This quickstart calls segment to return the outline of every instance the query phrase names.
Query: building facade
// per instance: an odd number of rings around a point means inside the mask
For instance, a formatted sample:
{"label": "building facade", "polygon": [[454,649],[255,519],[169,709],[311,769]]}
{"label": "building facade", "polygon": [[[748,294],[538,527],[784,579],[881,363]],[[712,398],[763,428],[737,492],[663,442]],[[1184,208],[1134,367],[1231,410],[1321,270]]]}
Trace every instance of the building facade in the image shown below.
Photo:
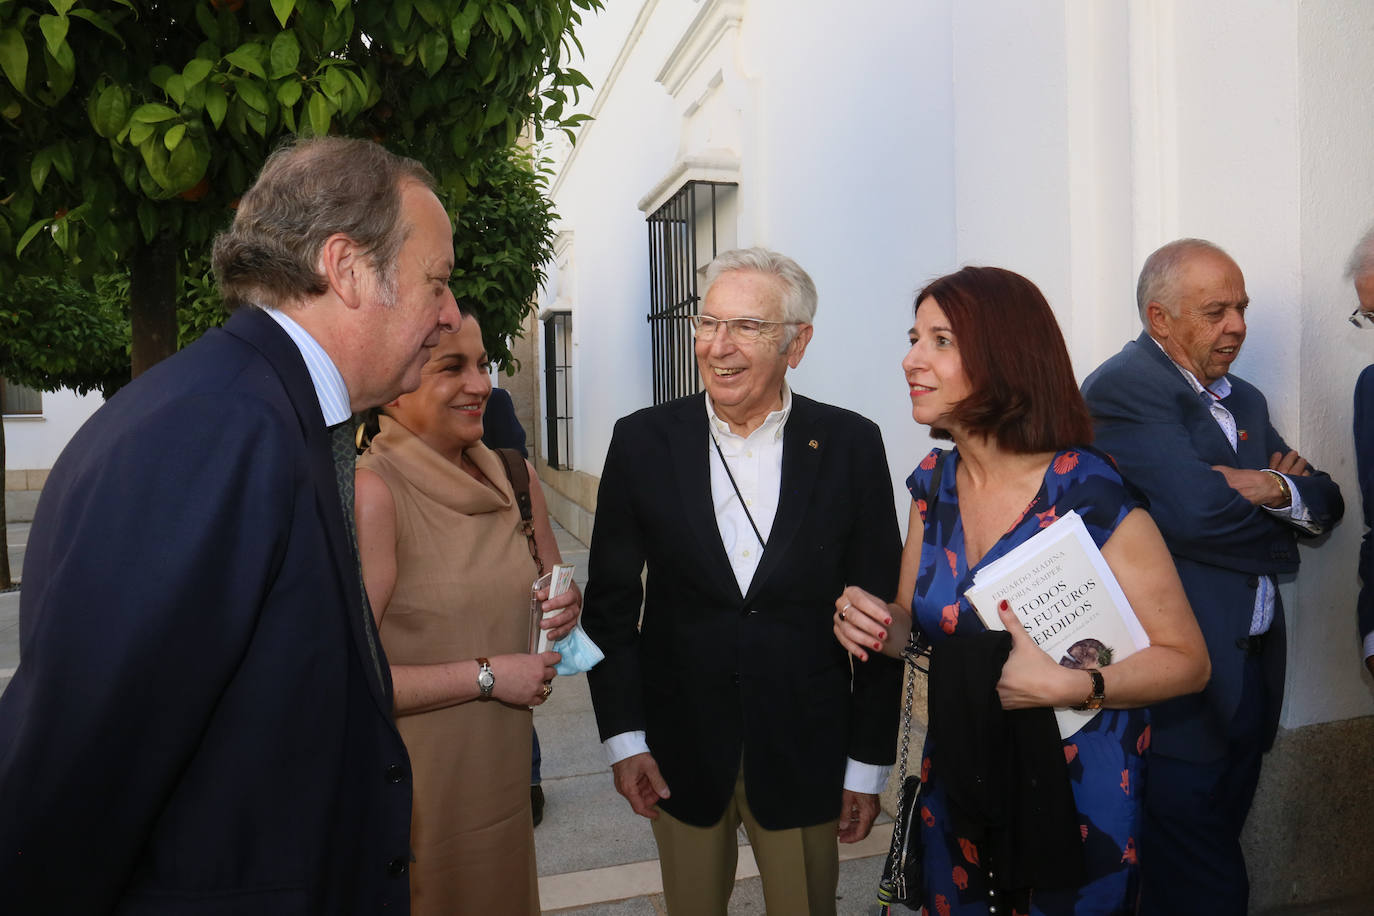
{"label": "building facade", "polygon": [[589,534],[596,484],[616,418],[694,386],[684,315],[695,311],[696,283],[713,250],[758,243],[792,255],[813,275],[821,295],[814,340],[792,380],[796,391],[860,411],[882,426],[901,519],[909,502],[901,482],[931,444],[911,419],[901,368],[914,293],[926,280],[966,264],[993,264],[1022,272],[1044,289],[1062,325],[1080,379],[1139,332],[1133,282],[1145,255],[1173,237],[1199,236],[1224,246],[1244,269],[1251,302],[1247,343],[1235,370],[1268,393],[1275,422],[1295,448],[1338,479],[1349,503],[1346,519],[1317,551],[1304,546],[1301,575],[1281,585],[1290,616],[1289,677],[1281,740],[1269,760],[1248,832],[1256,909],[1374,890],[1374,830],[1363,815],[1374,802],[1374,685],[1360,663],[1354,612],[1360,519],[1351,434],[1353,382],[1374,356],[1374,337],[1345,323],[1355,297],[1342,272],[1345,257],[1374,214],[1374,6],[1359,0],[922,0],[834,4],[811,0],[617,0],[579,32],[590,82],[577,107],[592,116],[573,146],[555,146],[552,195],[561,218],[558,252],[521,357],[535,402],[535,449],[556,516],[581,537]]}

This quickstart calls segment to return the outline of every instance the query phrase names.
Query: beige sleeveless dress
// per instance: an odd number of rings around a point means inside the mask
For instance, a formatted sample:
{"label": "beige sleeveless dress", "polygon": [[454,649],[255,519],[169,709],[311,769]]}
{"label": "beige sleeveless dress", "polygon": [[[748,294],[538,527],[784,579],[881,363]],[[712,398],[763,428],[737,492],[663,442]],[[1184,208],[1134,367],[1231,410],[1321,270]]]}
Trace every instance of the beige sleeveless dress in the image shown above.
{"label": "beige sleeveless dress", "polygon": [[[465,453],[501,492],[479,482],[388,417],[381,418],[381,431],[357,464],[380,475],[396,504],[397,576],[395,591],[380,625],[381,640],[391,665],[422,665],[528,651],[531,584],[537,576],[508,479],[498,457],[479,442]],[[531,711],[492,700],[475,700],[437,710],[398,717],[398,725],[410,755],[414,774],[412,846],[416,860],[410,871],[413,916],[539,913],[539,905],[528,775],[531,756]]]}

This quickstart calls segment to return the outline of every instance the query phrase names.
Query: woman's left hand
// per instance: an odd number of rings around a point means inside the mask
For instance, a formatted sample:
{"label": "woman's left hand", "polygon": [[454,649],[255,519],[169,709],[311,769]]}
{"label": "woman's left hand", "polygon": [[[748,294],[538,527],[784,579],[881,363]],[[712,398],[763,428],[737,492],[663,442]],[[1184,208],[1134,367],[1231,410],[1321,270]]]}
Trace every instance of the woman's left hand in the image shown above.
{"label": "woman's left hand", "polygon": [[561,613],[541,621],[540,627],[548,632],[549,645],[569,634],[577,622],[582,612],[582,598],[580,589],[575,582],[566,591],[551,599],[547,599],[547,589],[540,590],[536,596],[542,600],[542,609],[545,613],[562,609]]}
{"label": "woman's left hand", "polygon": [[1076,687],[1081,679],[1085,687],[1091,687],[1089,679],[1077,671],[1063,667],[1036,645],[1008,604],[1004,600],[999,608],[1000,619],[1012,638],[1012,650],[1003,668],[996,688],[1004,710],[1047,706],[1060,707],[1080,702],[1087,694],[1086,690]]}

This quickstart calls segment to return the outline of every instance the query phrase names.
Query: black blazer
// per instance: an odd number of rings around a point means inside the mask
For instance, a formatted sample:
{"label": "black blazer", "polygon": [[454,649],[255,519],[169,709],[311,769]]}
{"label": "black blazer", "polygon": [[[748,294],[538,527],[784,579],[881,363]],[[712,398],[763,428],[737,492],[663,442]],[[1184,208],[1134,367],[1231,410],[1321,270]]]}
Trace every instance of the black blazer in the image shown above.
{"label": "black blazer", "polygon": [[742,763],[748,802],[761,825],[774,830],[817,824],[838,817],[846,756],[877,765],[894,761],[901,664],[881,656],[852,668],[832,632],[834,601],[849,583],[891,600],[895,593],[900,561],[900,542],[887,463],[878,427],[857,414],[795,395],[785,431],[779,503],[768,544],[747,594],[741,594],[725,553],[712,507],[704,394],[640,411],[617,422],[601,478],[582,623],[607,656],[588,676],[601,738],[641,728],[672,794],[660,807],[687,823],[704,826],[720,820]]}
{"label": "black blazer", "polygon": [[77,432],[50,474],[31,529],[21,604],[21,665],[0,702],[0,883],[5,909],[16,913],[227,914],[407,913],[411,770],[394,722],[385,656],[374,663],[319,403],[299,351],[268,315],[248,309],[124,388]]}
{"label": "black blazer", "polygon": [[[1249,634],[1259,576],[1296,573],[1299,564],[1298,539],[1312,535],[1240,497],[1212,467],[1265,468],[1271,454],[1290,450],[1269,419],[1266,399],[1256,387],[1231,373],[1232,392],[1222,403],[1238,422],[1237,448],[1233,449],[1204,402],[1148,333],[1143,333],[1086,378],[1082,390],[1093,417],[1097,445],[1111,454],[1123,475],[1149,498],[1149,511],[1172,554],[1188,599],[1207,643],[1212,666],[1211,679],[1202,693],[1172,699],[1151,707],[1151,752],[1196,762],[1220,758],[1226,751],[1226,734],[1242,695],[1245,653],[1238,642]],[[1276,593],[1274,619],[1262,657],[1272,701],[1267,727],[1267,747],[1276,732],[1285,678],[1285,624],[1281,599]],[[1339,521],[1345,508],[1337,483],[1314,467],[1311,475],[1290,478],[1315,522],[1326,530]]]}

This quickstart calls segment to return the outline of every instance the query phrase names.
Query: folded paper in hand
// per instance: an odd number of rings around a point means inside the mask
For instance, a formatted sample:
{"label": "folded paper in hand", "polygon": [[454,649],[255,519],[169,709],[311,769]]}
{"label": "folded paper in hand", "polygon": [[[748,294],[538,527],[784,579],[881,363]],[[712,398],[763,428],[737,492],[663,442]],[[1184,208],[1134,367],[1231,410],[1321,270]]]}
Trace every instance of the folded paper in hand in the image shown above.
{"label": "folded paper in hand", "polygon": [[[1005,630],[997,608],[1006,599],[1035,643],[1063,666],[1077,668],[1104,667],[1148,646],[1150,642],[1112,572],[1077,513],[1071,510],[1028,540],[976,572],[973,585],[964,593],[988,629]],[[1094,717],[1098,711],[1055,708],[1056,718],[1062,738],[1068,738]]]}
{"label": "folded paper in hand", "polygon": [[531,617],[530,652],[537,653],[552,650],[560,653],[561,657],[555,669],[559,676],[567,676],[589,670],[604,658],[604,654],[585,632],[579,622],[563,637],[549,646],[548,631],[540,628],[539,624],[542,619],[559,614],[561,610],[544,613],[536,592],[548,588],[548,598],[553,598],[567,590],[572,585],[575,566],[571,564],[556,564],[550,572],[541,577],[533,584],[531,592]]}

